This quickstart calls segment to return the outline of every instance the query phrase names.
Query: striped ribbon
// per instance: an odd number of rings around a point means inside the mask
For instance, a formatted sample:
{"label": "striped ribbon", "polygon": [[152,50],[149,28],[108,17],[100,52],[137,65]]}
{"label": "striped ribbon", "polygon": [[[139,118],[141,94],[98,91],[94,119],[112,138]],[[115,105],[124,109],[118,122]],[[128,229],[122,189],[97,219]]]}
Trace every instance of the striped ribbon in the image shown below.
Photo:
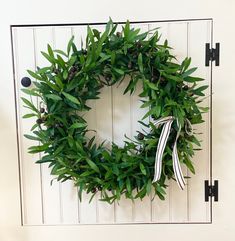
{"label": "striped ribbon", "polygon": [[[156,181],[160,180],[162,169],[162,161],[163,155],[170,132],[172,124],[176,117],[170,116],[167,117],[164,117],[157,120],[154,124],[157,128],[162,125],[163,125],[162,131],[159,140],[156,153],[155,162],[155,170],[154,175],[153,182],[158,182]],[[177,148],[177,141],[179,137],[181,129],[181,127],[178,121],[177,119],[177,121],[178,131],[176,137],[173,147],[172,157],[173,163],[173,168],[176,180],[179,186],[182,190],[185,188],[185,182],[179,160]],[[192,135],[192,127],[190,122],[187,118],[185,124],[185,130],[188,135]]]}

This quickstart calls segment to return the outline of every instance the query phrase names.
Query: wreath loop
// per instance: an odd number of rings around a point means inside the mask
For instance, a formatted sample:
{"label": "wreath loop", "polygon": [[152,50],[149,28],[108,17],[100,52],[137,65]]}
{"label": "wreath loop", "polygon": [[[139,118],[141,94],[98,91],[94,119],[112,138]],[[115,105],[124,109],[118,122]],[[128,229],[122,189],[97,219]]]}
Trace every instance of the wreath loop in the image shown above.
{"label": "wreath loop", "polygon": [[[166,40],[162,46],[159,42],[160,37],[156,29],[141,34],[139,29],[131,28],[128,20],[120,33],[116,31],[118,25],[110,20],[107,24],[104,32],[102,33],[95,29],[87,28],[86,49],[77,49],[72,38],[68,44],[66,53],[60,50],[53,50],[48,44],[48,53],[41,52],[50,63],[49,67],[38,68],[36,72],[28,70],[29,74],[35,79],[33,88],[21,90],[27,94],[37,97],[40,101],[40,106],[35,106],[30,99],[22,98],[26,106],[32,113],[26,114],[23,118],[36,117],[36,122],[32,129],[33,135],[24,135],[30,139],[40,141],[40,145],[29,147],[29,153],[45,153],[37,163],[49,162],[52,175],[56,175],[58,181],[73,180],[75,185],[79,187],[79,198],[81,199],[83,190],[94,195],[99,191],[101,192],[101,200],[111,203],[125,195],[129,199],[143,198],[154,190],[154,194],[163,200],[165,195],[166,179],[174,179],[174,175],[182,189],[185,182],[180,167],[180,163],[186,165],[191,172],[195,173],[193,165],[191,160],[194,154],[194,143],[200,147],[200,143],[192,131],[191,125],[203,122],[202,113],[209,109],[205,107],[199,107],[200,97],[204,95],[203,91],[209,86],[199,86],[196,84],[204,79],[190,76],[197,68],[189,68],[191,59],[186,57],[182,63],[177,63],[175,57],[170,53],[171,49]],[[129,83],[123,94],[133,93],[139,81],[142,85],[142,91],[138,97],[144,98],[141,108],[149,108],[143,119],[151,117],[148,124],[140,120],[141,125],[150,129],[138,133],[133,140],[126,138],[124,146],[120,147],[113,143],[110,151],[103,143],[99,145],[95,144],[95,136],[89,139],[85,135],[89,131],[86,121],[83,116],[90,108],[87,104],[87,100],[99,98],[99,91],[104,86],[111,86],[122,80],[129,75]],[[161,130],[160,124],[164,125]]]}

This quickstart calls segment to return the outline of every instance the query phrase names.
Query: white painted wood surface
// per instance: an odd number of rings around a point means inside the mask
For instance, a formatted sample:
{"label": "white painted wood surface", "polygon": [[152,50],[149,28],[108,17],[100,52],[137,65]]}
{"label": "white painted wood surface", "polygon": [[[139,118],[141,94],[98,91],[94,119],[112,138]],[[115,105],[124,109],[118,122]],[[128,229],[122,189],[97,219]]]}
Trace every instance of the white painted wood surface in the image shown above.
{"label": "white painted wood surface", "polygon": [[[187,180],[187,187],[185,191],[180,190],[174,181],[170,181],[165,202],[157,198],[151,202],[151,196],[139,201],[132,202],[124,198],[118,203],[116,202],[112,205],[100,202],[98,194],[89,205],[89,196],[84,194],[82,202],[78,201],[76,188],[70,182],[61,184],[54,181],[51,187],[50,182],[52,178],[47,165],[33,164],[40,157],[37,155],[29,155],[26,148],[33,143],[24,138],[23,134],[28,132],[33,122],[20,118],[27,110],[21,106],[20,96],[22,96],[20,81],[22,77],[27,76],[26,70],[47,64],[46,60],[41,56],[40,51],[45,50],[48,42],[56,49],[65,49],[70,36],[75,34],[75,41],[80,48],[82,40],[86,35],[86,26],[49,27],[19,28],[14,28],[14,52],[16,75],[18,110],[19,133],[22,200],[23,220],[24,225],[51,225],[74,224],[155,223],[210,222],[210,203],[204,203],[204,180],[209,178],[209,169],[210,161],[209,148],[210,144],[209,135],[210,124],[209,119],[209,114],[205,115],[205,123],[199,126],[197,131],[205,133],[201,135],[203,150],[197,153],[194,159],[197,174]],[[91,129],[96,130],[96,136],[99,142],[106,139],[109,144],[113,141],[119,145],[123,145],[124,135],[132,137],[140,127],[137,121],[143,116],[143,109],[139,109],[140,103],[137,90],[133,96],[123,94],[126,84],[126,80],[120,85],[102,89],[100,99],[89,103],[92,108],[85,116]],[[205,78],[205,82],[210,83],[210,68],[205,67],[204,60],[204,54],[205,42],[211,42],[211,21],[182,22],[165,22],[137,25],[144,31],[160,26],[159,31],[162,35],[162,41],[167,38],[179,60],[187,56],[191,56],[193,60],[193,65],[198,67],[197,74]],[[95,26],[102,31],[103,26]],[[209,106],[209,98],[204,101]],[[189,174],[184,168],[184,175]]]}

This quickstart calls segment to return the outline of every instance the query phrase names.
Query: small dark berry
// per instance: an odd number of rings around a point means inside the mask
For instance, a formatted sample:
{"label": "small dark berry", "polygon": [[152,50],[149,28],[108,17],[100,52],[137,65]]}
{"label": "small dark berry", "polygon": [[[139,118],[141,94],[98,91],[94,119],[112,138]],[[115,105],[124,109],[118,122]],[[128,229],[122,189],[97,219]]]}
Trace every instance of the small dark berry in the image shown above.
{"label": "small dark berry", "polygon": [[183,90],[188,90],[189,89],[188,85],[184,85],[183,88]]}
{"label": "small dark berry", "polygon": [[93,193],[97,192],[97,190],[98,189],[94,188],[90,191]]}
{"label": "small dark berry", "polygon": [[72,66],[70,70],[70,73],[76,73],[78,71],[78,67],[76,66]]}
{"label": "small dark berry", "polygon": [[131,60],[128,64],[128,69],[131,69],[132,68],[132,64]]}
{"label": "small dark berry", "polygon": [[40,109],[40,113],[44,113],[45,112],[45,108],[41,107]]}
{"label": "small dark berry", "polygon": [[73,79],[74,75],[75,75],[74,72],[71,72],[68,77],[68,79],[69,81]]}
{"label": "small dark berry", "polygon": [[152,76],[151,78],[151,82],[156,83],[157,79],[157,77],[156,76]]}
{"label": "small dark berry", "polygon": [[85,54],[87,54],[87,50],[83,49],[82,48],[82,53]]}
{"label": "small dark berry", "polygon": [[144,134],[140,132],[139,132],[137,136],[138,140],[143,140],[144,138]]}
{"label": "small dark berry", "polygon": [[139,42],[137,42],[136,46],[138,47],[136,48],[141,48],[142,44]]}
{"label": "small dark berry", "polygon": [[120,32],[118,32],[116,33],[117,37],[122,37],[122,33]]}
{"label": "small dark berry", "polygon": [[138,57],[138,53],[136,52],[133,53],[133,58],[137,58]]}
{"label": "small dark berry", "polygon": [[56,74],[60,73],[59,72],[59,70],[55,68],[53,68],[52,71]]}
{"label": "small dark berry", "polygon": [[105,78],[106,81],[110,81],[111,79],[111,75],[106,75]]}
{"label": "small dark berry", "polygon": [[36,120],[36,123],[39,124],[39,125],[43,123],[43,120],[40,118]]}

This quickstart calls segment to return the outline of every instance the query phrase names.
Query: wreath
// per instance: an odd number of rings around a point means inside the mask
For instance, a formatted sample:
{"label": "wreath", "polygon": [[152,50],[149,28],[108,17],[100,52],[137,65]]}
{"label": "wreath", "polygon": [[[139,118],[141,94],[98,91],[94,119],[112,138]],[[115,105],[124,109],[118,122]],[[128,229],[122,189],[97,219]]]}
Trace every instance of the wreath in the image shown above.
{"label": "wreath", "polygon": [[[180,166],[185,164],[192,173],[196,173],[192,161],[195,150],[200,149],[200,142],[193,131],[192,126],[203,122],[202,113],[208,111],[208,107],[197,106],[202,100],[207,85],[198,85],[202,78],[190,76],[197,68],[189,68],[192,58],[186,58],[180,63],[176,62],[176,58],[172,53],[167,41],[159,45],[159,37],[158,28],[141,34],[140,29],[131,28],[128,20],[123,27],[121,32],[117,32],[117,25],[110,20],[107,24],[103,33],[95,29],[87,28],[86,47],[78,50],[74,42],[74,37],[69,41],[66,52],[59,50],[53,50],[48,44],[48,52],[42,52],[43,56],[50,62],[50,66],[39,68],[35,71],[28,70],[28,72],[35,80],[32,87],[21,89],[24,93],[28,94],[30,98],[21,98],[25,105],[31,112],[22,117],[25,118],[35,117],[36,121],[31,130],[31,135],[25,133],[25,137],[35,141],[39,141],[41,145],[29,147],[29,153],[43,153],[37,163],[49,163],[52,175],[56,175],[58,181],[72,180],[78,188],[79,198],[81,199],[83,191],[92,194],[91,199],[97,192],[101,192],[101,200],[110,203],[120,199],[122,195],[129,199],[142,199],[153,191],[154,195],[163,200],[165,197],[166,179],[175,179],[181,188],[184,188],[185,182]],[[139,96],[143,102],[141,108],[149,107],[147,113],[139,121],[145,130],[137,132],[133,140],[126,136],[123,148],[113,143],[110,149],[106,148],[105,141],[97,146],[95,139],[95,135],[89,139],[86,134],[91,131],[83,115],[91,110],[86,101],[99,98],[100,90],[105,86],[111,86],[122,81],[128,75],[128,85],[123,94],[134,93],[137,83],[142,83],[142,90]],[[37,96],[39,105],[35,105],[32,100],[32,96]],[[147,124],[142,120],[150,118]]]}

